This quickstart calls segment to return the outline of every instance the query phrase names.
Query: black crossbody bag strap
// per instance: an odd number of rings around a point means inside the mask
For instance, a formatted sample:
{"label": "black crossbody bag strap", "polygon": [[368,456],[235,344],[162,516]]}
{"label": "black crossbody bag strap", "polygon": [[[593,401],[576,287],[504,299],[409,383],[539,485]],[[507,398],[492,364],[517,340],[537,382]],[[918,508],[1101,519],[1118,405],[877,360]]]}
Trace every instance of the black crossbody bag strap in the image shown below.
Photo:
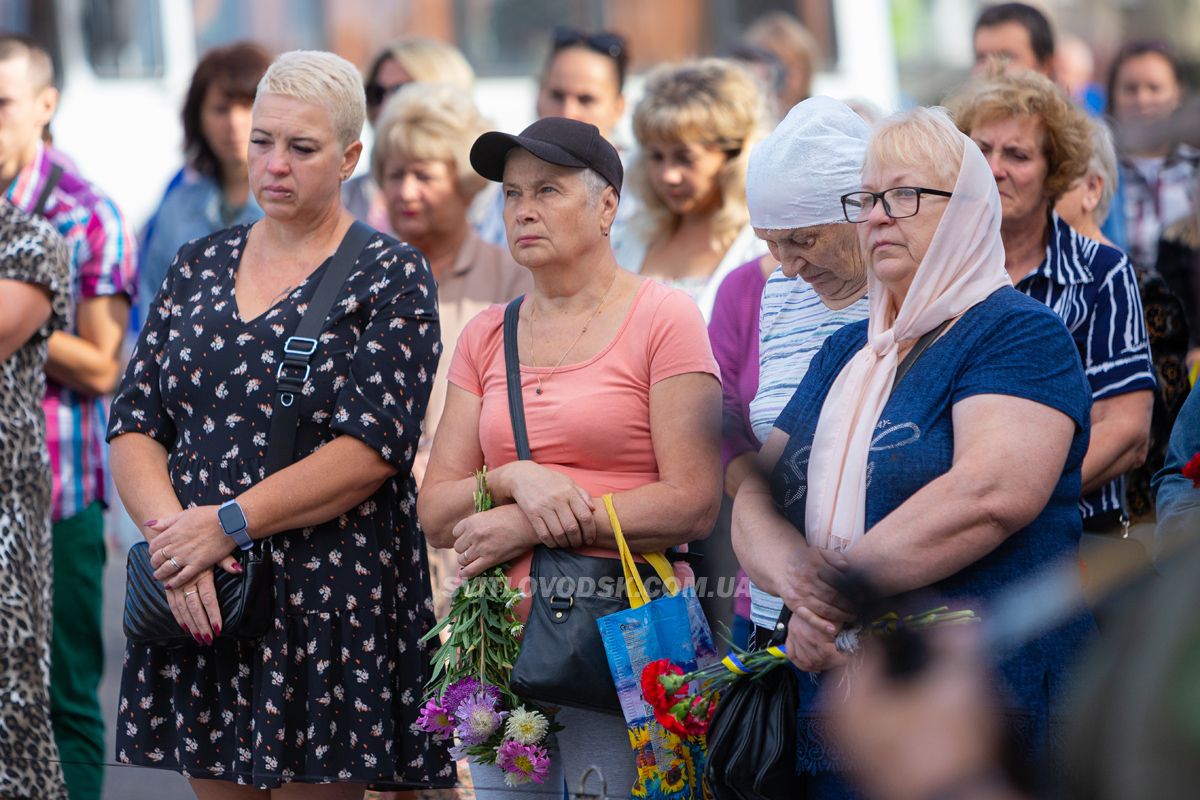
{"label": "black crossbody bag strap", "polygon": [[520,307],[524,296],[522,295],[510,302],[505,309],[503,328],[504,350],[509,407],[518,458],[520,460],[531,460],[531,453],[528,438],[524,410],[517,338],[517,331]]}
{"label": "black crossbody bag strap", "polygon": [[31,212],[34,216],[45,217],[45,209],[54,190],[58,185],[64,173],[63,167],[56,163],[52,163],[51,168],[46,181]]}
{"label": "black crossbody bag strap", "polygon": [[949,325],[952,320],[946,320],[922,336],[908,353],[898,366],[893,383],[893,390],[912,367],[918,359]]}
{"label": "black crossbody bag strap", "polygon": [[359,255],[374,233],[373,229],[357,220],[345,234],[292,336],[285,340],[282,359],[277,370],[273,408],[267,446],[266,473],[270,475],[290,465],[295,460],[295,445],[299,420],[299,397],[309,377],[311,364],[319,343],[319,337],[328,315]]}

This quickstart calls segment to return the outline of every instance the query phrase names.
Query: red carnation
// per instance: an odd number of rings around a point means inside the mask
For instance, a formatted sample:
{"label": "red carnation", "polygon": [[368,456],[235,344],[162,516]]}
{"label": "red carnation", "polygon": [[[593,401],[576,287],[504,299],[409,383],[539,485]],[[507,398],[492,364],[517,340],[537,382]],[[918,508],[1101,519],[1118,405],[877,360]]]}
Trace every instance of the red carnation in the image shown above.
{"label": "red carnation", "polygon": [[1200,453],[1196,453],[1186,464],[1181,471],[1183,476],[1191,480],[1194,488],[1200,488]]}
{"label": "red carnation", "polygon": [[678,701],[682,686],[669,693],[659,677],[667,675],[684,675],[683,670],[668,659],[661,659],[649,663],[643,670],[641,677],[641,685],[643,697],[655,712],[657,718],[661,712],[669,715],[669,708]]}

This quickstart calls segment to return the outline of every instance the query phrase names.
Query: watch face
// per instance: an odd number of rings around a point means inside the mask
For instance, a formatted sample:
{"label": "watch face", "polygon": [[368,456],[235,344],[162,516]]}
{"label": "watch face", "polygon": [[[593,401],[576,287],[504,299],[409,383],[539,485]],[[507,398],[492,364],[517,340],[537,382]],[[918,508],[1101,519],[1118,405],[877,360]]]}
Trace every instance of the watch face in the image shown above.
{"label": "watch face", "polygon": [[236,531],[246,527],[246,520],[242,511],[238,505],[221,506],[218,510],[218,518],[223,530],[226,532]]}

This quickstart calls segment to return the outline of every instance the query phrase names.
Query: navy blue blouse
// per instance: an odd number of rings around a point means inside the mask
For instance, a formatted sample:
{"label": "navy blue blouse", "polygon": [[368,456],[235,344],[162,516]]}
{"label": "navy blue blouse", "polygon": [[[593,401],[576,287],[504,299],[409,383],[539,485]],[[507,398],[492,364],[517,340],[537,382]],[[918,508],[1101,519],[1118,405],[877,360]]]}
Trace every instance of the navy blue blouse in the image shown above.
{"label": "navy blue blouse", "polygon": [[[955,600],[985,616],[987,602],[1049,564],[1076,557],[1082,524],[1078,504],[1081,488],[1081,464],[1087,448],[1091,393],[1072,337],[1052,310],[1012,288],[1001,288],[970,310],[923,354],[897,386],[880,416],[868,463],[866,523],[868,531],[920,489],[951,469],[954,450],[952,408],[956,402],[975,395],[997,394],[1021,397],[1053,408],[1068,416],[1076,425],[1065,466],[1046,507],[1029,526],[1011,535],[994,551],[928,589],[951,601]],[[840,369],[867,343],[867,321],[846,325],[828,339],[775,425],[791,437],[770,479],[778,510],[800,531],[804,531],[808,457],[821,407]],[[1092,630],[1091,619],[1077,621],[1023,646],[1018,652],[996,654],[1009,712],[1027,732],[1030,747],[1043,748],[1048,721],[1061,693],[1061,682],[1078,648]],[[825,736],[812,705],[819,682],[803,679],[801,683],[800,770],[819,773],[845,764],[824,746]]]}

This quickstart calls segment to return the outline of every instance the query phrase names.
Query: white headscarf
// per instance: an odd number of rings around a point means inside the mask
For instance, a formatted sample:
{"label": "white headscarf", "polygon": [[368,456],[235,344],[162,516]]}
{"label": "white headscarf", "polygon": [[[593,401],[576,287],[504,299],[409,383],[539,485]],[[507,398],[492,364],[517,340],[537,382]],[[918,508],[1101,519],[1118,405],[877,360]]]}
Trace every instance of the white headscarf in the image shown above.
{"label": "white headscarf", "polygon": [[947,207],[898,313],[891,293],[868,268],[869,319],[867,345],[851,358],[835,380],[821,410],[810,454],[805,524],[807,541],[814,546],[845,552],[865,534],[867,468],[875,428],[890,395],[898,364],[897,345],[903,341],[914,341],[943,322],[958,316],[1002,287],[1011,287],[1000,233],[1001,211],[997,186],[987,162],[973,141],[961,133],[964,149],[959,175]]}
{"label": "white headscarf", "polygon": [[794,106],[772,133],[752,150],[749,160],[746,182],[747,203],[753,228],[774,230],[798,228],[845,221],[840,200],[841,195],[860,189],[862,170],[870,129],[860,116],[842,102],[823,96],[810,98]]}

